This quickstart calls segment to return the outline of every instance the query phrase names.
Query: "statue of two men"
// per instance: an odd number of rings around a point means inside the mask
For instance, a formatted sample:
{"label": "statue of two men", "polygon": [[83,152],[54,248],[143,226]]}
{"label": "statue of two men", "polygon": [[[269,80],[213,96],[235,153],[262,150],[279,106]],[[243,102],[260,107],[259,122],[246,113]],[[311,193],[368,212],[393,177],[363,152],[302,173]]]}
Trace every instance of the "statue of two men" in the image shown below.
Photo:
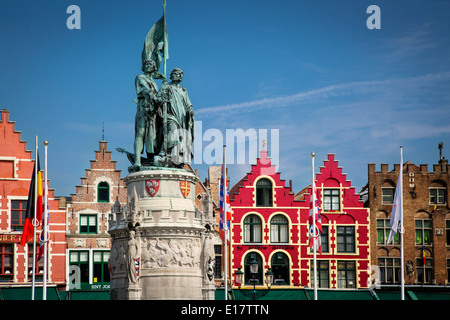
{"label": "statue of two men", "polygon": [[170,74],[171,82],[162,86],[159,92],[152,76],[156,69],[154,60],[145,60],[142,69],[144,73],[137,76],[135,81],[137,97],[137,110],[135,122],[134,166],[139,167],[144,164],[141,155],[145,147],[148,159],[145,159],[145,165],[180,167],[191,160],[193,155],[194,117],[193,107],[186,90],[180,84],[183,77],[183,71],[176,67]]}

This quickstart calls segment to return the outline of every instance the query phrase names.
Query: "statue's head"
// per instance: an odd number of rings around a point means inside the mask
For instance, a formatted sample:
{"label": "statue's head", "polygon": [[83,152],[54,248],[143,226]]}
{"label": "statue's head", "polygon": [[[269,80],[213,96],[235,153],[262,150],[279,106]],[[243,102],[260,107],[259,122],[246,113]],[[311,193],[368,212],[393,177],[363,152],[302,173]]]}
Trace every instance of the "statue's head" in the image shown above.
{"label": "statue's head", "polygon": [[182,70],[178,68],[174,68],[171,73],[170,75],[170,79],[173,81],[177,82],[181,82],[183,77],[183,72]]}
{"label": "statue's head", "polygon": [[144,73],[153,73],[155,71],[156,65],[154,61],[149,59],[145,59],[147,60],[144,60],[141,68]]}

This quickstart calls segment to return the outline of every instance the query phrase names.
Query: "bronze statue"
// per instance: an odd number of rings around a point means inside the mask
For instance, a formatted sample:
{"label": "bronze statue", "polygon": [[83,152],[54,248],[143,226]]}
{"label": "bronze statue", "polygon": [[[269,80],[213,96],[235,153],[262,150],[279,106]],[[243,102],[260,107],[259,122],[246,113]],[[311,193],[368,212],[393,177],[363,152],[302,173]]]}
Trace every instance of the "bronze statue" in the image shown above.
{"label": "bronze statue", "polygon": [[187,90],[180,85],[183,78],[183,70],[176,68],[172,70],[170,77],[171,82],[162,86],[158,94],[157,101],[162,104],[162,125],[157,132],[161,138],[161,147],[159,155],[155,159],[155,164],[160,164],[178,167],[182,167],[185,163],[189,163],[192,158],[193,153],[194,121],[194,116],[193,107],[188,95]]}
{"label": "bronze statue", "polygon": [[155,107],[158,90],[156,83],[151,77],[155,70],[155,62],[151,60],[144,60],[143,63],[142,69],[144,73],[137,76],[135,80],[135,84],[137,97],[137,110],[135,120],[135,130],[134,153],[135,157],[134,162],[134,166],[139,167],[141,166],[141,155],[145,146],[148,159],[152,159],[157,149],[156,142],[156,112]]}
{"label": "bronze statue", "polygon": [[[188,95],[187,90],[180,85],[183,78],[183,71],[176,67],[170,74],[171,83],[166,83],[166,61],[168,57],[168,39],[165,19],[165,15],[151,28],[145,39],[142,54],[142,69],[144,73],[137,76],[135,82],[137,98],[137,110],[135,120],[135,130],[134,153],[128,152],[121,148],[116,148],[120,152],[125,153],[132,164],[131,171],[145,170],[145,167],[162,167],[183,168],[185,164],[190,163],[193,156],[194,122],[194,116],[193,107]],[[163,79],[163,85],[159,92],[153,77],[157,79]],[[164,75],[157,72],[162,61],[164,64]],[[146,150],[147,156],[143,158],[144,146]]]}

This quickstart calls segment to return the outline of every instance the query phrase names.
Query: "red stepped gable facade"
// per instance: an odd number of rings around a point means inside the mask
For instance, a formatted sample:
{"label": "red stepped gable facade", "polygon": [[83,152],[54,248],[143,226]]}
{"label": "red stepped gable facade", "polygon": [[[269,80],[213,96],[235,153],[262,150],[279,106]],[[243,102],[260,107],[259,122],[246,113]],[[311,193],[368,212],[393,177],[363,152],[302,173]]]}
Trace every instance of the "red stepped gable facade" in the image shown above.
{"label": "red stepped gable facade", "polygon": [[[0,132],[0,170],[0,286],[23,285],[31,285],[32,281],[31,275],[33,252],[33,240],[29,241],[25,247],[21,247],[20,243],[25,217],[29,190],[35,161],[32,157],[33,152],[27,149],[27,142],[21,140],[21,132],[15,130],[15,121],[9,121],[9,111],[2,109],[1,113]],[[48,254],[48,274],[47,285],[65,286],[65,263],[66,259],[65,252],[66,248],[65,233],[65,209],[60,207],[60,200],[54,196],[54,190],[49,189],[49,220],[50,248]],[[42,257],[37,273],[36,282],[42,281],[43,267]],[[41,170],[43,170],[43,157],[41,157]],[[37,146],[42,150],[45,146],[41,145]],[[38,227],[37,236],[40,232],[40,227]],[[40,244],[37,243],[37,251]]]}
{"label": "red stepped gable facade", "polygon": [[230,191],[230,203],[232,212],[231,229],[231,271],[234,280],[234,274],[240,267],[244,274],[242,286],[253,285],[249,270],[249,264],[252,259],[257,260],[259,267],[259,272],[256,278],[256,284],[263,285],[266,271],[270,268],[274,274],[275,285],[292,286],[299,285],[300,281],[300,211],[299,202],[294,200],[294,195],[271,164],[267,150],[262,150],[256,164],[252,166],[252,170],[237,184]]}
{"label": "red stepped gable facade", "polygon": [[[311,187],[305,188],[306,193],[294,194],[271,163],[266,150],[262,150],[256,164],[248,174],[230,190],[230,199],[232,212],[231,231],[231,249],[230,260],[233,285],[235,280],[234,273],[240,268],[244,274],[242,286],[254,286],[249,271],[249,264],[252,259],[257,260],[259,272],[255,278],[256,285],[264,285],[265,274],[270,270],[274,273],[274,283],[272,287],[312,287],[312,253],[308,246],[308,222]],[[316,185],[324,232],[322,236],[323,250],[322,254],[317,254],[319,287],[328,288],[367,288],[369,261],[369,213],[342,171],[333,155],[329,155],[316,177]]]}
{"label": "red stepped gable facade", "polygon": [[[328,160],[324,161],[324,166],[320,167],[320,173],[317,173],[315,182],[317,190],[323,231],[321,238],[322,242],[322,254],[317,254],[317,279],[319,288],[367,288],[368,270],[370,266],[370,258],[369,239],[370,229],[369,210],[364,207],[364,203],[351,185],[351,181],[347,180],[333,154],[328,154]],[[301,251],[302,263],[301,268],[302,284],[309,287],[313,287],[312,271],[313,255],[308,246],[308,225],[309,207],[301,210]],[[302,207],[308,207],[310,202],[311,187],[308,187],[308,193],[304,195]],[[301,198],[300,193],[295,198]]]}

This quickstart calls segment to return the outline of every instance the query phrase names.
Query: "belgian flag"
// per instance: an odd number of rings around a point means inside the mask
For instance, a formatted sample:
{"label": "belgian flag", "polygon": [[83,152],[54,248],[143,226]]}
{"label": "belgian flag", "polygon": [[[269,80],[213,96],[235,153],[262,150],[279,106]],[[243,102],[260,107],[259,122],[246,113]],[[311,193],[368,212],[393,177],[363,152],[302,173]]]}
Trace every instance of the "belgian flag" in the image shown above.
{"label": "belgian flag", "polygon": [[[25,244],[33,238],[34,231],[33,222],[34,218],[39,224],[42,219],[43,209],[43,202],[42,173],[40,170],[39,157],[37,154],[37,168],[38,172],[36,177],[36,166],[34,166],[29,192],[24,226],[20,244],[25,247]],[[35,202],[36,204],[36,212],[35,209]],[[39,225],[37,223],[36,227]]]}

